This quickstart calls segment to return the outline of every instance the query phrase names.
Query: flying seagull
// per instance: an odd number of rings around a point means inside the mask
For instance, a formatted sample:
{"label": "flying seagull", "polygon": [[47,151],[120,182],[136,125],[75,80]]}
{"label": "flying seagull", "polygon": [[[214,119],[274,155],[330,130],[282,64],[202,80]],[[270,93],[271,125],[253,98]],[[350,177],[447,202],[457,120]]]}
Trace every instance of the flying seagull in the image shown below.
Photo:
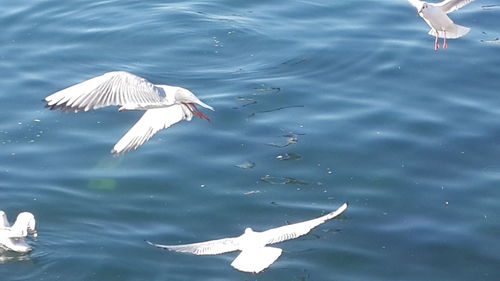
{"label": "flying seagull", "polygon": [[438,39],[439,37],[443,38],[443,48],[446,49],[447,45],[446,38],[457,38],[461,37],[469,32],[470,28],[455,24],[448,16],[447,14],[460,8],[473,1],[474,0],[447,0],[437,3],[430,3],[418,0],[408,0],[417,10],[417,14],[422,17],[427,24],[431,27],[429,34],[435,37],[435,50],[439,50],[439,44]]}
{"label": "flying seagull", "polygon": [[183,120],[190,121],[194,115],[200,118],[210,120],[207,116],[198,109],[196,104],[211,110],[215,110],[200,100],[190,91],[181,87],[165,85],[156,85],[143,78],[124,71],[112,71],[74,85],[47,96],[44,100],[51,110],[57,109],[76,112],[89,110],[109,106],[120,106],[118,110],[144,110],[145,112],[139,120],[115,145],[111,153],[120,154],[132,149],[135,149],[151,138],[157,132]]}
{"label": "flying seagull", "polygon": [[18,252],[25,253],[31,251],[31,248],[25,243],[24,239],[28,234],[32,234],[33,238],[37,236],[35,228],[36,223],[33,214],[28,212],[23,212],[18,215],[16,220],[11,227],[8,221],[5,212],[0,210],[0,246],[6,249]]}
{"label": "flying seagull", "polygon": [[172,251],[190,253],[197,255],[215,255],[239,250],[241,252],[231,264],[235,268],[241,271],[253,273],[258,273],[270,266],[282,254],[282,249],[274,247],[265,246],[299,237],[309,233],[312,229],[328,220],[340,215],[347,208],[347,204],[345,203],[335,211],[315,219],[279,227],[260,232],[256,232],[247,227],[241,236],[221,239],[197,243],[180,245],[164,245],[156,244],[146,241],[149,244],[154,246]]}

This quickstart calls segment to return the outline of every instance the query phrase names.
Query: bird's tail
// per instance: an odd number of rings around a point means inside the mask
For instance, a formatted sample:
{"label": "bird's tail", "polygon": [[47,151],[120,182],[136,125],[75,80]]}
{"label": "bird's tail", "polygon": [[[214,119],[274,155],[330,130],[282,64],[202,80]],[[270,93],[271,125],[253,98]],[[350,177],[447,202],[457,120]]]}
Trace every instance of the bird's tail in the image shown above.
{"label": "bird's tail", "polygon": [[268,246],[254,249],[244,249],[236,258],[230,265],[241,271],[253,273],[257,273],[265,269],[271,265],[282,253],[282,249],[273,247],[266,247]]}
{"label": "bird's tail", "polygon": [[[461,37],[467,34],[470,30],[470,28],[455,24],[450,25],[446,30],[446,38],[449,39],[453,39]],[[438,31],[438,34],[440,38],[444,38],[445,36],[445,32],[443,31]],[[432,28],[429,32],[430,35],[435,36],[436,36],[436,31]]]}

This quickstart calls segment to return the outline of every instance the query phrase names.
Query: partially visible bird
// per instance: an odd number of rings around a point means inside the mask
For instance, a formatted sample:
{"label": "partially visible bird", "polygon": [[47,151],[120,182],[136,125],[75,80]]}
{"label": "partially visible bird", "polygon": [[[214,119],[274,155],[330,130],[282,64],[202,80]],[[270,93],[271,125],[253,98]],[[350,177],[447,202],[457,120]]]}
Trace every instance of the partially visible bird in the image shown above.
{"label": "partially visible bird", "polygon": [[110,153],[119,154],[138,147],[148,140],[157,132],[183,120],[190,121],[194,115],[200,118],[209,120],[208,116],[199,110],[196,105],[212,110],[214,109],[200,100],[190,91],[181,87],[165,85],[156,85],[143,78],[124,71],[112,71],[74,85],[47,96],[44,100],[50,109],[59,109],[63,111],[86,111],[112,105],[120,106],[119,111],[128,110],[146,110],[141,118],[115,145]]}
{"label": "partially visible bird", "polygon": [[23,212],[18,215],[13,225],[11,227],[8,221],[5,212],[0,210],[0,246],[8,250],[24,253],[31,251],[31,247],[27,245],[24,239],[30,233],[33,237],[37,237],[37,233],[35,228],[36,224],[35,218],[32,213],[27,212]]}
{"label": "partially visible bird", "polygon": [[339,215],[346,210],[347,204],[345,203],[335,211],[315,219],[270,229],[262,232],[256,232],[247,227],[241,236],[221,239],[197,243],[180,245],[164,245],[156,244],[146,241],[149,244],[154,246],[172,251],[190,253],[197,255],[213,255],[240,250],[241,252],[231,264],[235,268],[241,271],[253,273],[258,273],[270,266],[282,253],[282,249],[274,247],[270,247],[265,245],[272,244],[299,237],[308,233],[314,228],[322,223]]}
{"label": "partially visible bird", "polygon": [[429,34],[435,37],[435,50],[439,50],[439,44],[438,39],[439,37],[443,38],[443,48],[447,48],[446,38],[458,38],[466,34],[470,31],[470,28],[455,24],[448,16],[447,14],[460,8],[473,1],[474,0],[447,0],[437,3],[430,3],[418,0],[408,0],[417,10],[417,14],[422,17],[427,24],[431,27]]}

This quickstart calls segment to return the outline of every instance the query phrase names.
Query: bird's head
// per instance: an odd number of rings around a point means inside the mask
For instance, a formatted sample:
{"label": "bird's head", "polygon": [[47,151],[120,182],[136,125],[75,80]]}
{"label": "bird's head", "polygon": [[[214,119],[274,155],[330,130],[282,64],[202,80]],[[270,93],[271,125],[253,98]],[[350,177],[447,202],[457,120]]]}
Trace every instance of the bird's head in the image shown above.
{"label": "bird's head", "polygon": [[32,213],[27,212],[23,212],[18,215],[16,220],[14,224],[11,229],[17,234],[14,235],[20,235],[18,236],[24,237],[28,235],[28,234],[32,234],[35,238],[37,236],[36,227],[36,222],[34,217]]}
{"label": "bird's head", "polygon": [[252,228],[248,227],[246,229],[245,227],[244,234],[249,234],[254,232]]}
{"label": "bird's head", "polygon": [[203,107],[211,110],[214,111],[213,107],[210,106],[206,104],[200,100],[190,91],[186,89],[179,87],[175,93],[175,97],[176,103],[191,103],[199,105]]}
{"label": "bird's head", "polygon": [[424,11],[424,10],[428,8],[428,3],[424,2],[419,3],[422,5],[418,8],[417,9],[417,14],[421,15]]}

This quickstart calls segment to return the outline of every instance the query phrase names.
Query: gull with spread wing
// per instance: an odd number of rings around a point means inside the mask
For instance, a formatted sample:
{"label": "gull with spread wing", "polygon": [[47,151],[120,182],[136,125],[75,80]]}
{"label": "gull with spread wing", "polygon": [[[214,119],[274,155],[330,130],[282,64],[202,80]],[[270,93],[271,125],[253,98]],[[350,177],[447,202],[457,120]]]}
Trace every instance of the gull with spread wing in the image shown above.
{"label": "gull with spread wing", "polygon": [[432,28],[429,32],[430,35],[435,36],[435,50],[439,50],[439,44],[438,39],[439,37],[443,38],[443,48],[447,48],[446,38],[458,38],[463,36],[469,32],[470,28],[455,24],[448,16],[447,14],[460,8],[473,1],[474,0],[447,0],[437,3],[430,3],[418,0],[408,0],[417,10],[417,14],[424,19],[424,21]]}
{"label": "gull with spread wing", "polygon": [[37,237],[37,233],[35,228],[36,222],[34,217],[32,213],[27,212],[23,212],[18,215],[13,225],[11,227],[8,221],[5,212],[0,210],[0,247],[10,250],[18,252],[25,253],[31,251],[31,247],[28,246],[24,240],[24,239],[28,234],[32,234],[33,237]]}
{"label": "gull with spread wing", "polygon": [[47,96],[44,100],[50,109],[59,109],[63,111],[86,111],[108,106],[120,106],[119,111],[128,110],[144,110],[145,112],[139,120],[116,144],[111,152],[115,154],[119,154],[138,147],[148,140],[157,132],[183,120],[191,121],[193,115],[203,119],[210,120],[207,116],[198,109],[196,104],[211,110],[215,110],[200,100],[190,91],[181,87],[165,85],[155,85],[143,78],[124,71],[112,71],[74,85]]}
{"label": "gull with spread wing", "polygon": [[239,250],[241,252],[231,264],[235,268],[241,271],[253,273],[258,273],[270,266],[282,254],[282,249],[274,247],[270,247],[266,245],[280,242],[296,238],[304,235],[308,233],[314,228],[328,220],[332,219],[344,212],[348,205],[345,203],[335,211],[334,211],[318,218],[302,222],[287,225],[261,232],[254,231],[250,228],[246,228],[243,234],[237,237],[219,239],[215,240],[197,243],[180,245],[166,245],[154,244],[146,240],[146,242],[154,246],[172,251],[190,253],[197,255],[215,255]]}

